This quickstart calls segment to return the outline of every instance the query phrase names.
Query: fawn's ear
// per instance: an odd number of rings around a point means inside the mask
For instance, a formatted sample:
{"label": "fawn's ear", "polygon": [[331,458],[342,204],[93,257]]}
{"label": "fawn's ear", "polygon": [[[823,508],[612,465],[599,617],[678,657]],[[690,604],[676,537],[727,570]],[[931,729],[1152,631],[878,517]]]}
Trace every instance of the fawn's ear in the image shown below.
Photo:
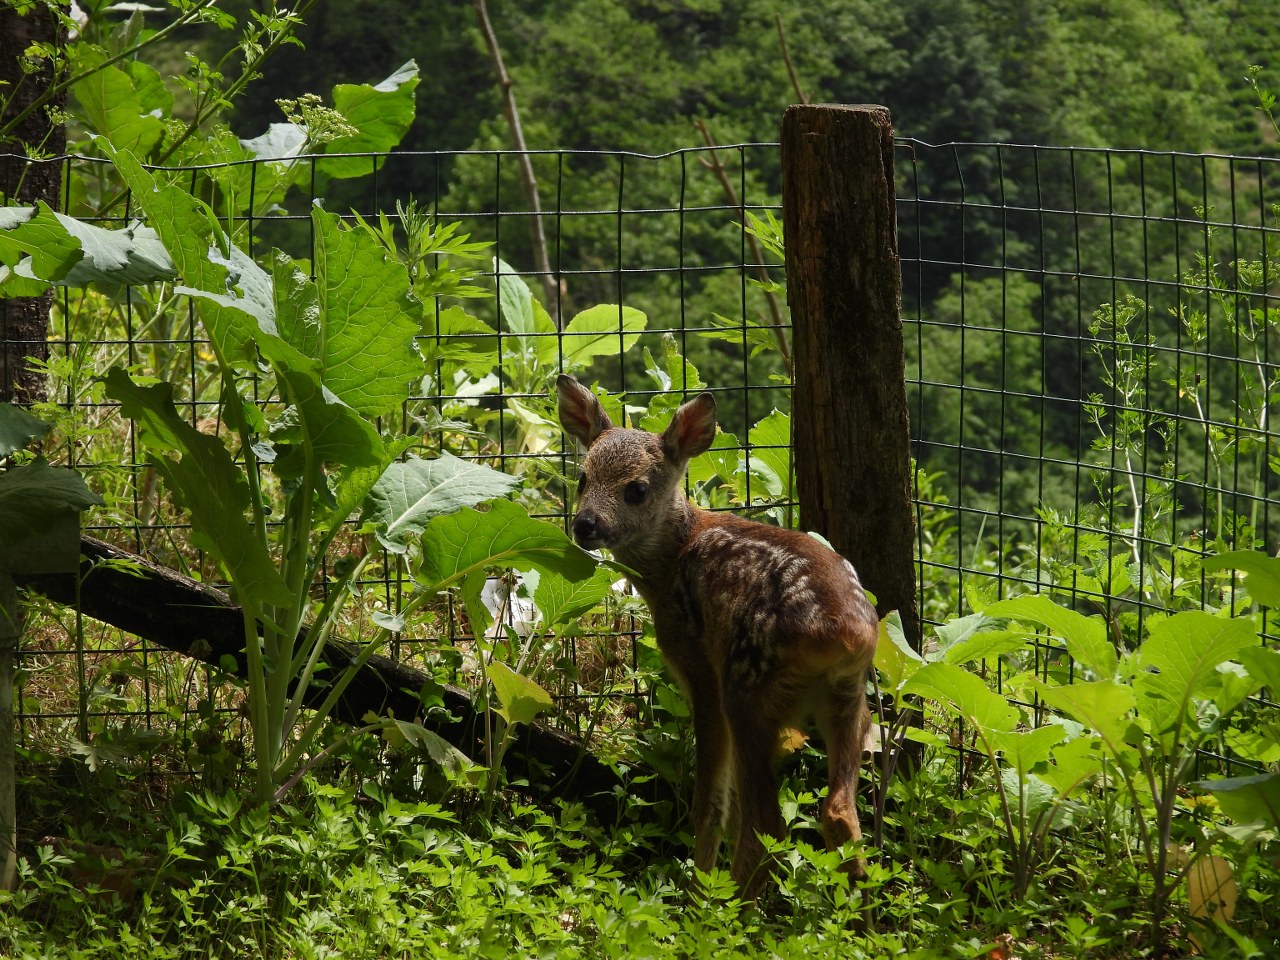
{"label": "fawn's ear", "polygon": [[585,446],[589,447],[600,434],[614,426],[596,397],[590,390],[571,377],[562,374],[557,377],[558,409],[559,419],[565,432],[576,438]]}
{"label": "fawn's ear", "polygon": [[716,406],[714,398],[710,393],[702,393],[680,407],[661,438],[667,456],[677,460],[687,461],[709,449],[714,441],[716,430]]}

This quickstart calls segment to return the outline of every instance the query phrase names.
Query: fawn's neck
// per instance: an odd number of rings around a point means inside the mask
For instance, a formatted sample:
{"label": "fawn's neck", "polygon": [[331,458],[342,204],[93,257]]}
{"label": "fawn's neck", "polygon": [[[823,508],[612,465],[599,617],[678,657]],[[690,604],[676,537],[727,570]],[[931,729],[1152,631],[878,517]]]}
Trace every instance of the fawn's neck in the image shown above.
{"label": "fawn's neck", "polygon": [[645,596],[651,591],[663,592],[672,581],[681,555],[692,534],[701,512],[679,491],[668,509],[657,518],[649,530],[614,550],[617,560],[635,572],[637,576],[631,579]]}

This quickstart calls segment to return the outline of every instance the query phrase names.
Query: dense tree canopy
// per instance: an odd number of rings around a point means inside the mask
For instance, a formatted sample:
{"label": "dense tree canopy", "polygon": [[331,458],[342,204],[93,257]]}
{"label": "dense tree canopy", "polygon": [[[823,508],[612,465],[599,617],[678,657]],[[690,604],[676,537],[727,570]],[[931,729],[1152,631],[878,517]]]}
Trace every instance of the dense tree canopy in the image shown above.
{"label": "dense tree canopy", "polygon": [[[923,144],[1002,143],[1258,154],[1275,150],[1253,107],[1245,72],[1280,48],[1280,23],[1267,0],[838,0],[781,6],[764,0],[492,0],[487,6],[511,77],[530,148],[551,150],[629,150],[654,154],[703,143],[698,121],[719,144],[775,140],[784,107],[798,99],[783,47],[804,95],[814,102],[875,102],[890,106],[897,134],[923,143],[899,168],[905,194],[973,203],[964,219],[949,204],[935,205],[917,232],[903,234],[903,255],[942,264],[964,262],[1049,271],[1042,282],[997,286],[989,274],[963,277],[951,267],[923,266],[907,290],[907,312],[929,321],[913,350],[945,380],[960,383],[955,326],[963,312],[1013,331],[1072,330],[1110,291],[1077,290],[1053,274],[1176,275],[1169,237],[1130,233],[1102,220],[982,217],[981,204],[1107,209],[1187,216],[1218,187],[1197,170],[1177,170],[1125,156],[1042,154],[1035,169],[1008,169],[992,150],[933,150]],[[235,122],[250,134],[277,117],[271,98],[325,89],[336,80],[367,81],[414,57],[423,69],[417,120],[403,146],[429,150],[504,149],[512,145],[494,70],[471,8],[454,4],[335,0],[318,8],[300,35],[307,48],[282,50]],[[624,252],[617,222],[604,218],[551,224],[548,234],[571,261],[590,269],[619,263],[656,268],[620,293],[653,316],[764,313],[758,294],[713,271],[675,276],[674,234],[679,228],[685,265],[734,262],[742,241],[729,222],[681,222],[652,215],[627,220]],[[490,160],[467,157],[440,166],[412,165],[396,181],[396,190],[464,210],[524,207],[514,163],[496,169]],[[1008,376],[1042,371],[1048,395],[1082,397],[1092,388],[1087,360],[1039,338],[973,334],[964,359],[970,375],[997,361]],[[607,210],[617,203],[620,172],[612,162],[579,156],[568,159],[537,158],[544,205]],[[725,203],[721,185],[696,163],[627,169],[627,204],[652,208]],[[976,396],[964,410],[965,440],[993,449],[1018,432],[1007,421],[1012,411]],[[781,187],[775,159],[763,152],[731,174],[753,202],[776,202]],[[724,344],[685,344],[710,378],[741,375],[740,362]],[[617,297],[613,279],[588,273],[567,280],[567,297],[582,303]],[[1045,442],[1078,450],[1080,427],[1062,407],[1050,410]],[[993,489],[1000,463],[971,457],[962,479],[973,495]],[[517,266],[533,263],[527,236],[508,229],[501,254]],[[960,422],[925,397],[919,431]],[[1168,205],[1170,177],[1179,178],[1182,210]],[[1025,514],[1033,508],[1039,483],[1023,485]],[[554,192],[571,167],[570,194]],[[777,372],[767,356],[756,376]]]}

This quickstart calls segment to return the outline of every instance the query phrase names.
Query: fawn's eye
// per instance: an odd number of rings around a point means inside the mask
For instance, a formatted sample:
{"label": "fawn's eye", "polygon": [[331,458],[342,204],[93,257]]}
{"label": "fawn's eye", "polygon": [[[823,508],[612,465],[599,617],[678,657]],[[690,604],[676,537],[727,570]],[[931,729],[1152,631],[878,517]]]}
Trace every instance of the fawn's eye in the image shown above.
{"label": "fawn's eye", "polygon": [[587,478],[585,473],[580,473],[577,488],[578,496],[581,497],[585,490],[587,485]]}
{"label": "fawn's eye", "polygon": [[628,484],[624,490],[623,498],[626,503],[633,506],[639,505],[644,502],[648,495],[649,491],[648,485],[642,482],[636,481]]}

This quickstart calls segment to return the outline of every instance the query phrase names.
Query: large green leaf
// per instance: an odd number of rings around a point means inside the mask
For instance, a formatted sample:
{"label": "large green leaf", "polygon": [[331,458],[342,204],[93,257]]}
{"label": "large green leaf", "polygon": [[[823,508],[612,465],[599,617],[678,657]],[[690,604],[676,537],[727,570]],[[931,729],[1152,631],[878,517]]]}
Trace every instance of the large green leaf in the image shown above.
{"label": "large green leaf", "polygon": [[924,665],[924,659],[910,645],[904,633],[898,611],[891,611],[879,624],[878,639],[874,661],[882,691],[898,696],[900,687]]}
{"label": "large green leaf", "polygon": [[979,676],[956,665],[942,662],[933,662],[921,666],[903,686],[903,693],[916,694],[934,700],[950,713],[957,715],[974,726],[984,735],[991,731],[1014,731],[1019,723],[1019,711],[1003,697],[991,690]]}
{"label": "large green leaf", "polygon": [[71,236],[80,242],[83,255],[56,284],[66,286],[81,286],[96,282],[111,285],[135,285],[171,279],[175,276],[173,263],[155,231],[149,227],[136,222],[117,230],[108,230],[58,214],[58,218]]}
{"label": "large green leaf", "polygon": [[724,481],[732,481],[741,471],[741,444],[735,434],[721,430],[716,433],[709,450],[690,461],[688,476],[691,483],[697,485],[718,478]]}
{"label": "large green leaf", "polygon": [[987,615],[1032,621],[1049,629],[1065,642],[1068,652],[1076,661],[1103,679],[1114,677],[1117,669],[1118,661],[1115,649],[1107,633],[1106,623],[1099,617],[1088,617],[1060,606],[1044,595],[1025,595],[996,602],[987,606],[984,611]]}
{"label": "large green leaf", "polygon": [[1058,796],[1065,797],[1098,774],[1102,767],[1101,740],[1090,734],[1081,734],[1059,743],[1052,752],[1052,763],[1037,772],[1042,780],[1054,787]]}
{"label": "large green leaf", "polygon": [[1003,755],[1003,759],[1023,778],[1035,767],[1047,761],[1054,747],[1061,743],[1067,736],[1066,730],[1058,724],[1050,724],[1026,731],[992,730],[987,732],[990,744]]}
{"label": "large green leaf", "polygon": [[484,512],[469,508],[436,518],[428,523],[422,534],[422,559],[418,574],[423,583],[438,589],[460,584],[467,578],[480,575],[490,566],[523,568],[532,567],[557,573],[571,580],[581,580],[592,576],[597,567],[595,559],[581,549],[556,525],[531,518],[523,508],[509,500],[497,500]]}
{"label": "large green leaf", "polygon": [[[413,123],[416,107],[414,93],[420,80],[417,64],[411,59],[378,84],[338,84],[332,89],[333,106],[358,132],[354,135],[332,140],[322,147],[324,154],[361,153],[385,155],[398,145]],[[385,157],[330,157],[318,164],[319,171],[330,178],[347,178],[367,175],[380,167]]]}
{"label": "large green leaf", "polygon": [[6,265],[0,278],[0,295],[15,296],[39,293],[51,285],[79,286],[98,281],[120,286],[174,278],[173,264],[153,230],[135,222],[119,230],[110,230],[80,221],[56,212],[42,202],[35,207],[0,207],[0,263]]}
{"label": "large green leaf", "polygon": [[358,412],[372,416],[398,409],[422,375],[424,366],[414,347],[421,306],[410,292],[410,279],[404,265],[388,256],[368,231],[343,228],[338,217],[315,207],[312,213],[315,242],[314,266],[318,296],[316,323],[295,323],[301,340],[290,339],[305,355],[318,359],[324,384]]}
{"label": "large green leaf", "polygon": [[1246,669],[1259,687],[1265,686],[1270,689],[1273,701],[1280,698],[1280,650],[1260,646],[1242,649],[1237,655],[1237,659]]}
{"label": "large green leaf", "polygon": [[[299,475],[302,452],[308,447],[315,462],[349,465],[372,465],[381,461],[381,444],[375,427],[321,381],[322,359],[307,355],[282,337],[276,323],[276,293],[273,278],[228,240],[209,208],[176,186],[160,186],[129,153],[118,154],[115,164],[169,251],[185,284],[176,289],[196,299],[206,332],[224,359],[247,366],[257,363],[259,352],[275,368],[292,407],[273,429],[278,440],[296,446],[277,461],[276,470],[286,477]],[[291,291],[281,295],[287,303],[296,304]],[[277,266],[277,276],[297,277]]]}
{"label": "large green leaf", "polygon": [[172,113],[173,99],[158,72],[141,61],[129,60],[103,67],[108,51],[95,45],[76,43],[67,47],[77,73],[89,73],[71,87],[71,91],[79,102],[91,131],[108,140],[115,148],[146,157],[154,153],[164,137],[165,117]]}
{"label": "large green leaf", "polygon": [[267,549],[245,516],[250,507],[250,491],[242,470],[236,465],[220,439],[200,432],[179,416],[172,400],[173,386],[164,382],[145,388],[134,383],[123,369],[113,368],[104,379],[105,395],[121,403],[122,412],[137,423],[141,443],[149,451],[173,498],[189,513],[194,541],[219,559],[243,601],[288,606],[292,598]]}
{"label": "large green leaf", "polygon": [[1245,587],[1259,604],[1280,609],[1280,559],[1255,551],[1232,551],[1203,559],[1202,565],[1205,570],[1235,569],[1245,573]]}
{"label": "large green leaf", "polygon": [[488,674],[501,705],[496,711],[510,724],[529,723],[539,714],[552,708],[554,704],[548,692],[534,681],[516,672],[503,662],[495,661],[488,666]]}
{"label": "large green leaf", "polygon": [[438,765],[456,775],[464,773],[475,765],[472,760],[438,734],[416,723],[396,719],[392,726],[388,728],[384,736],[394,743],[394,738],[423,750]]}
{"label": "large green leaf", "polygon": [[990,659],[1025,648],[1026,644],[1026,633],[1021,630],[995,630],[981,629],[967,634],[959,638],[942,652],[942,659],[950,663],[961,664]]}
{"label": "large green leaf", "polygon": [[276,330],[271,279],[254,262],[231,244],[208,207],[179,187],[159,185],[130,152],[116,154],[115,165],[132,192],[133,200],[145,213],[173,260],[175,269],[184,282],[182,291],[199,298],[200,315],[211,341],[229,362],[251,365],[256,363],[259,349],[268,358],[300,371],[317,365],[287,345]]}
{"label": "large green leaf", "polygon": [[13,206],[0,208],[0,264],[4,264],[4,272],[0,279],[0,291],[6,296],[37,296],[53,282],[66,274],[82,255],[80,245],[68,232],[51,207],[42,202],[35,207]]}
{"label": "large green leaf", "polygon": [[752,476],[764,484],[765,490],[761,492],[758,487],[752,491],[752,499],[764,499],[765,492],[770,497],[788,497],[790,493],[791,436],[789,416],[775,410],[750,429],[748,437],[750,446],[747,462]]}
{"label": "large green leaf", "polygon": [[69,512],[77,512],[103,503],[102,499],[88,488],[81,477],[74,470],[52,467],[42,459],[0,473],[0,544],[11,544],[45,533],[53,523]]}
{"label": "large green leaf", "polygon": [[52,425],[31,415],[24,410],[6,402],[0,402],[0,457],[5,457],[24,448],[33,440],[43,436],[51,429]]}
{"label": "large green leaf", "polygon": [[606,567],[601,567],[591,578],[574,581],[550,571],[542,573],[534,592],[534,602],[547,626],[567,624],[591,611],[609,595],[618,574]]}
{"label": "large green leaf", "polygon": [[1195,786],[1213,793],[1225,813],[1239,823],[1265,822],[1272,826],[1280,826],[1280,773],[1266,773],[1251,776],[1195,782]]}
{"label": "large green leaf", "polygon": [[1148,636],[1137,652],[1135,662],[1139,670],[1134,679],[1134,688],[1140,698],[1139,711],[1152,721],[1157,732],[1166,733],[1191,718],[1191,709],[1195,700],[1210,699],[1222,683],[1217,667],[1232,660],[1243,650],[1258,644],[1254,625],[1250,620],[1215,617],[1202,611],[1187,611],[1152,623]]}
{"label": "large green leaf", "polygon": [[1040,697],[1053,709],[1097,732],[1108,750],[1117,758],[1123,758],[1131,752],[1126,742],[1129,730],[1133,723],[1131,715],[1136,703],[1136,697],[1132,688],[1111,679],[1091,682],[1079,682],[1067,685],[1036,684]]}
{"label": "large green leaf", "polygon": [[383,450],[378,462],[373,464],[346,468],[334,476],[333,499],[326,514],[319,519],[319,528],[330,531],[347,521],[353,514],[362,509],[371,491],[386,469],[419,442],[413,437],[383,437],[382,442]]}
{"label": "large green leaf", "polygon": [[419,535],[433,518],[507,494],[517,486],[517,479],[487,467],[462,460],[444,452],[440,457],[430,460],[413,457],[389,465],[372,487],[366,502],[364,520],[373,524],[379,540],[392,552],[405,552],[410,536]]}
{"label": "large green leaf", "polygon": [[647,316],[636,308],[611,304],[598,304],[577,314],[565,327],[559,342],[554,338],[546,338],[537,342],[540,362],[545,366],[554,366],[557,359],[561,360],[560,372],[567,373],[586,367],[598,355],[624,354],[632,348],[647,325]]}
{"label": "large green leaf", "polygon": [[282,369],[277,371],[293,404],[272,427],[272,438],[278,444],[292,444],[275,461],[274,470],[283,477],[296,477],[301,475],[305,449],[309,448],[315,462],[351,466],[376,466],[383,463],[382,442],[375,426],[356,412],[319,381],[313,372]]}
{"label": "large green leaf", "polygon": [[540,365],[546,366],[554,363],[558,347],[558,339],[555,324],[539,301],[534,298],[526,281],[506,262],[495,257],[494,266],[497,276],[499,310],[502,324],[512,336],[507,340],[508,351],[513,349],[530,368]]}
{"label": "large green leaf", "polygon": [[[1006,796],[1013,798],[1012,804],[1015,810],[1019,810],[1023,816],[1033,821],[1046,811],[1050,810],[1059,798],[1055,788],[1036,774],[1023,774],[1011,767],[1005,767],[1000,774]],[[1065,808],[1058,808],[1053,819],[1056,823],[1066,813]]]}
{"label": "large green leaf", "polygon": [[499,361],[498,347],[499,339],[495,330],[482,320],[466,312],[462,307],[455,305],[440,310],[426,309],[422,323],[423,339],[418,343],[428,364],[461,365],[477,381],[489,372]]}

